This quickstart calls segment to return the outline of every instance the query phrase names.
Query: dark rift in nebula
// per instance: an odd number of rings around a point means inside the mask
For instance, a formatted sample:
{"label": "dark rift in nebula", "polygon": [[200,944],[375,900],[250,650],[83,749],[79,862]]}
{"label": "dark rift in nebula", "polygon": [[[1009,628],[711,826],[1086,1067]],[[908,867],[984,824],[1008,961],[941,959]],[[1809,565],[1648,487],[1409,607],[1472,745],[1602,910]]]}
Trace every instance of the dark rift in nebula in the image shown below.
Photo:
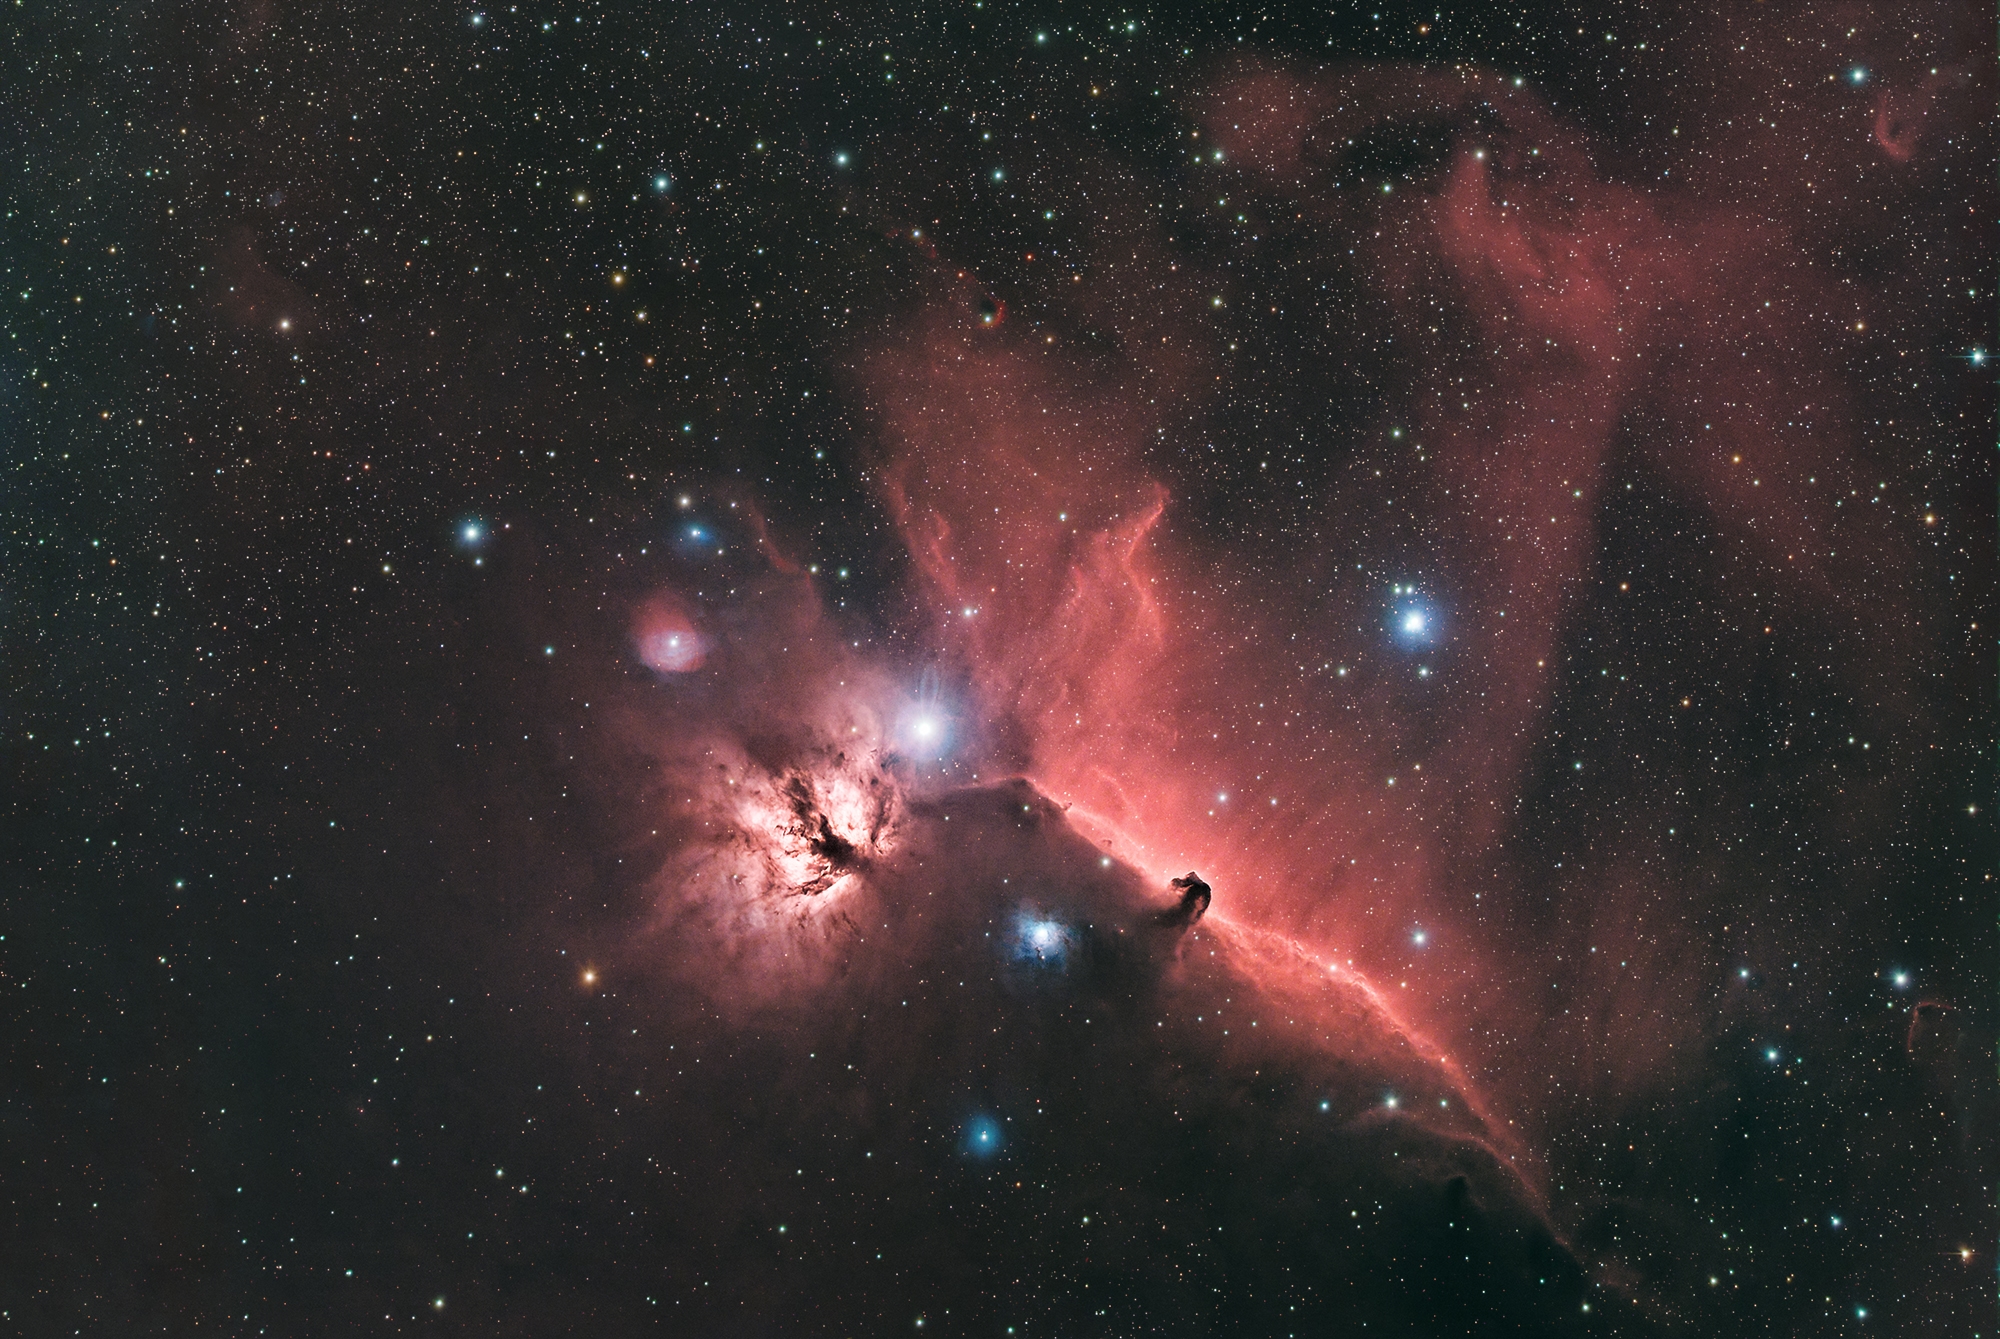
{"label": "dark rift in nebula", "polygon": [[[769,877],[836,819],[803,789],[843,774],[839,754],[821,754],[785,784],[733,768],[734,787],[789,794],[791,810],[773,816],[769,800],[717,802],[712,821],[731,824],[663,882],[663,928],[677,979],[754,1033],[784,1037],[788,1062],[743,1075],[763,1115],[731,1136],[739,1158],[820,1174],[817,1130],[835,1120],[841,1142],[879,1155],[881,1182],[845,1210],[858,1237],[905,1241],[915,1282],[895,1285],[916,1298],[1012,1288],[1025,1273],[1058,1269],[1092,1284],[1056,1312],[1084,1325],[1109,1304],[1131,1323],[1184,1327],[1200,1318],[1297,1323],[1298,1309],[1380,1324],[1418,1318],[1529,1323],[1541,1307],[1597,1305],[1608,1321],[1621,1313],[1551,1231],[1506,1127],[1470,1096],[1456,1067],[1398,1021],[1379,990],[1286,937],[1199,913],[1209,890],[1195,878],[1173,891],[1114,858],[1068,822],[1061,805],[1021,778],[944,786],[885,762],[893,818],[854,877],[827,884]],[[986,1203],[1022,1178],[1059,1182],[1097,1231],[1078,1257],[1063,1222]],[[764,1311],[808,1307],[822,1319],[873,1303],[853,1279],[787,1276],[792,1293],[759,1302]],[[950,1177],[958,1212],[926,1216],[914,1235],[903,1202],[927,1199],[932,1177]],[[1350,1245],[1359,1205],[1370,1206],[1371,1232]],[[1476,1259],[1477,1285],[1454,1274]]]}
{"label": "dark rift in nebula", "polygon": [[1160,923],[1168,926],[1193,927],[1207,912],[1212,900],[1212,889],[1191,870],[1188,874],[1172,880],[1169,885],[1178,896],[1175,905],[1160,913]]}

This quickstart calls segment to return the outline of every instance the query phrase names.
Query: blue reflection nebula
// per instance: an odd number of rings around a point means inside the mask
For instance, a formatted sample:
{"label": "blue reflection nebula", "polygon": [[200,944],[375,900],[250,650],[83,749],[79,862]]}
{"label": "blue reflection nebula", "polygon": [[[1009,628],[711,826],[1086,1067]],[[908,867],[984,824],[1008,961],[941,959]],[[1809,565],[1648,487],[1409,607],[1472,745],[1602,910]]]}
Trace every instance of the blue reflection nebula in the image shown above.
{"label": "blue reflection nebula", "polygon": [[980,1115],[969,1120],[964,1128],[962,1144],[965,1152],[978,1157],[991,1156],[1000,1150],[1004,1142],[1001,1124],[990,1116]]}
{"label": "blue reflection nebula", "polygon": [[1061,969],[1072,945],[1072,932],[1065,924],[1033,912],[1023,911],[1016,917],[1010,941],[1012,954],[1016,960]]}

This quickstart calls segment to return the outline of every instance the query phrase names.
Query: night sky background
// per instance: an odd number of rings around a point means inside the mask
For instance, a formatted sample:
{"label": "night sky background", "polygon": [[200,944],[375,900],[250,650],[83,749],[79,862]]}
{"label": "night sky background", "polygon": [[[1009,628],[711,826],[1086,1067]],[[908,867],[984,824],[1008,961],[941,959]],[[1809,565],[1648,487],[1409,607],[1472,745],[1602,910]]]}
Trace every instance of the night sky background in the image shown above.
{"label": "night sky background", "polygon": [[[6,799],[0,905],[0,1332],[59,1334],[1994,1335],[1995,1293],[1993,186],[1994,18],[1985,6],[1768,2],[1735,6],[1045,5],[54,5],[24,0],[0,41],[0,335]],[[1168,884],[1191,869],[1214,890],[1206,917]]]}

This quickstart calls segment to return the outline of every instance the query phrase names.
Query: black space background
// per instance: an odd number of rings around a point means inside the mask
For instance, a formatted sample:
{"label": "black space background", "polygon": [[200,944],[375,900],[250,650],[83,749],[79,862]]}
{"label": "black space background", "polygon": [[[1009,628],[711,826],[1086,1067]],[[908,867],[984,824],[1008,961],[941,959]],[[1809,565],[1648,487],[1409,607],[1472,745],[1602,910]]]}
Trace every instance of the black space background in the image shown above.
{"label": "black space background", "polygon": [[[0,888],[0,1331],[48,1333],[633,1332],[656,1324],[667,1287],[754,1289],[781,1253],[703,1230],[705,1197],[647,1178],[661,1144],[748,1196],[761,1170],[731,1171],[727,1121],[633,1131],[610,1114],[615,1094],[687,1068],[608,1033],[676,1027],[684,1051],[736,1047],[739,1067],[681,1084],[682,1105],[724,1111],[761,1040],[728,1037],[693,1005],[578,999],[572,966],[644,914],[646,864],[593,790],[566,665],[613,647],[620,607],[659,574],[603,562],[645,544],[683,486],[757,501],[794,550],[856,572],[835,617],[893,657],[910,624],[894,534],[865,480],[836,368],[857,339],[893,328],[916,278],[884,224],[907,191],[995,292],[1008,291],[1022,244],[1084,247],[1024,194],[978,184],[991,152],[934,114],[960,102],[1011,136],[1036,121],[1171,181],[1176,93],[1229,50],[1481,63],[1526,74],[1593,137],[1607,176],[1639,178],[1677,161],[1658,112],[1669,89],[1715,85],[1676,107],[1684,122],[1738,95],[1714,62],[1731,33],[1823,18],[1810,5],[1737,19],[1660,9],[1206,6],[1151,10],[995,1],[975,7],[499,6],[476,28],[465,6],[12,5],[1,59],[0,468],[5,470],[5,871]],[[1640,1121],[1658,1148],[1700,1147],[1701,1181],[1658,1171],[1644,1194],[1719,1193],[1802,1283],[1759,1275],[1746,1301],[1702,1312],[1707,1246],[1660,1243],[1677,1333],[1848,1333],[1864,1298],[1886,1333],[1991,1334],[1992,655],[1992,624],[1991,388],[1962,355],[1990,339],[1991,132],[1980,129],[1944,177],[1793,220],[1838,271],[1869,276],[1897,333],[1845,372],[1884,417],[1922,426],[1873,443],[1884,476],[1949,516],[1916,581],[1943,612],[1913,724],[1864,764],[1903,803],[1855,879],[1869,890],[1801,940],[1824,948],[1823,1089],[1805,1099],[1718,1061],[1717,1092]],[[1773,750],[1805,705],[1866,713],[1784,677],[1809,645],[1739,657],[1714,641],[1701,514],[1667,499],[1616,525],[1606,566],[1650,562],[1695,574],[1647,617],[1584,615],[1572,638],[1686,673],[1716,650],[1749,780],[1720,801],[1750,848],[1778,852],[1789,837],[1738,802],[1789,792]],[[1871,975],[1905,963],[1963,1017],[1968,1078],[1946,1099],[1925,1088],[1903,1054],[1907,1011]],[[1159,464],[1211,537],[1253,522],[1225,462]],[[1872,1240],[1776,1245],[1800,1206],[1854,1204]],[[1622,753],[1590,685],[1569,684],[1551,730]],[[1589,837],[1555,767],[1540,794],[1552,848]],[[1990,60],[1990,13],[1935,21],[1958,62]],[[1355,415],[1398,393],[1394,367],[1318,396]],[[1255,401],[1288,425],[1307,416],[1277,379]],[[1982,1253],[1972,1282],[1949,1252],[1960,1240]],[[475,521],[494,533],[476,554],[457,535]]]}

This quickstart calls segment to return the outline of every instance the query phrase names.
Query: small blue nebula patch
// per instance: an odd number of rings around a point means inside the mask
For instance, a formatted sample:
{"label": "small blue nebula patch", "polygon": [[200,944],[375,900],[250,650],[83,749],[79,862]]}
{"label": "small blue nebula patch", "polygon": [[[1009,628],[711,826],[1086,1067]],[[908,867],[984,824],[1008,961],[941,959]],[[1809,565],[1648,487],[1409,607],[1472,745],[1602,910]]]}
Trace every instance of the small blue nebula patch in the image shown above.
{"label": "small blue nebula patch", "polygon": [[966,1123],[962,1133],[962,1147],[964,1152],[975,1157],[987,1157],[999,1152],[1005,1141],[1000,1123],[990,1116],[980,1115],[972,1118]]}
{"label": "small blue nebula patch", "polygon": [[1074,943],[1073,931],[1062,922],[1035,912],[1024,911],[1016,916],[1009,941],[1012,957],[1020,962],[1054,968],[1064,967]]}

